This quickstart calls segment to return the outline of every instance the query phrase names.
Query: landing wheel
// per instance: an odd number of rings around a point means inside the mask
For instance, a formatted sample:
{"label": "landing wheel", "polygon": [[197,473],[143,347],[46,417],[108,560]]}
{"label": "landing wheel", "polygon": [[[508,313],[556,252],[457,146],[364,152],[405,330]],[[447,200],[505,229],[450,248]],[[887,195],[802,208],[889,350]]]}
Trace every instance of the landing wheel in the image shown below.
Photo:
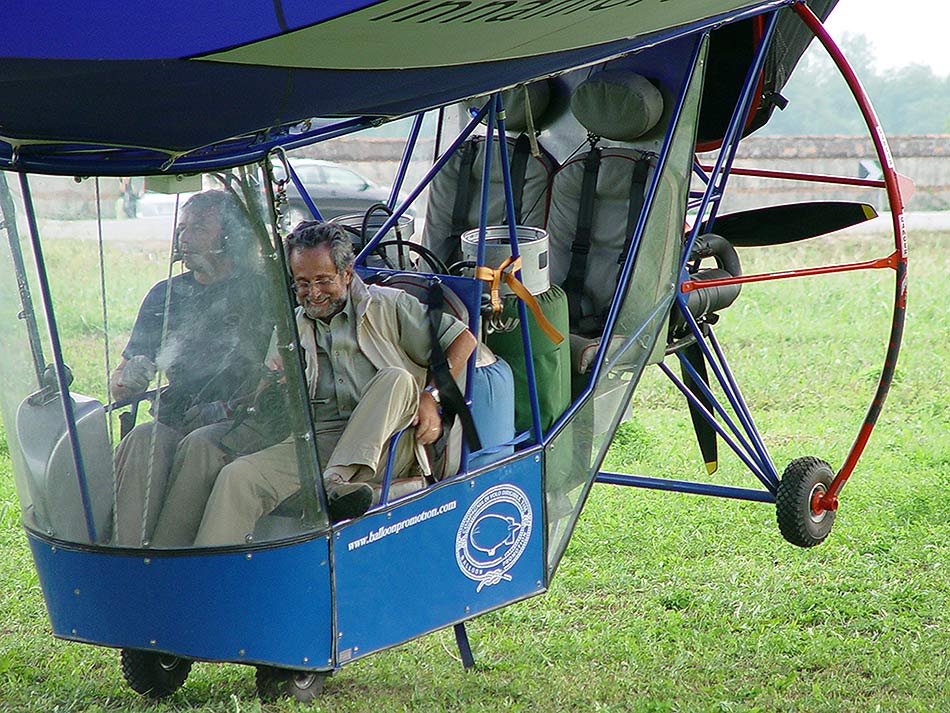
{"label": "landing wheel", "polygon": [[170,655],[133,649],[122,649],[121,654],[121,664],[124,677],[131,688],[137,692],[154,699],[163,698],[177,691],[184,683],[191,669],[192,661]]}
{"label": "landing wheel", "polygon": [[831,467],[825,462],[815,457],[804,457],[791,462],[785,469],[776,494],[777,520],[781,533],[789,543],[802,547],[812,547],[822,542],[831,530],[835,517],[835,511],[816,508],[818,499],[827,492],[834,478]]}
{"label": "landing wheel", "polygon": [[256,681],[259,698],[266,703],[282,697],[288,697],[298,702],[306,703],[317,699],[322,693],[325,679],[329,676],[329,672],[313,671],[300,671],[267,666],[257,666]]}

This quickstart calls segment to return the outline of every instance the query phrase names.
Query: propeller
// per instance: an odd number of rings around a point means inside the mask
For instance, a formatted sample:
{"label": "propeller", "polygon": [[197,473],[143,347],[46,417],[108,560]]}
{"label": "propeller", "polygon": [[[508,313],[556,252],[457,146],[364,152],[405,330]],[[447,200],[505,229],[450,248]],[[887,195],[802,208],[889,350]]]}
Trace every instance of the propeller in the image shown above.
{"label": "propeller", "polygon": [[[828,201],[785,204],[754,209],[717,216],[713,225],[713,232],[725,238],[735,247],[763,247],[790,243],[816,237],[858,224],[877,217],[877,211],[870,205],[865,203]],[[705,221],[700,229],[700,235],[710,231]]]}
{"label": "propeller", "polygon": [[[690,415],[697,438],[700,449],[708,474],[714,473],[718,467],[718,460],[716,431],[698,408],[689,402]],[[697,342],[693,342],[679,349],[681,355],[692,367],[700,378],[708,386],[708,375],[704,356],[701,348]],[[712,412],[712,405],[703,392],[696,384],[685,365],[681,364],[681,369],[685,386],[692,392],[708,411]]]}

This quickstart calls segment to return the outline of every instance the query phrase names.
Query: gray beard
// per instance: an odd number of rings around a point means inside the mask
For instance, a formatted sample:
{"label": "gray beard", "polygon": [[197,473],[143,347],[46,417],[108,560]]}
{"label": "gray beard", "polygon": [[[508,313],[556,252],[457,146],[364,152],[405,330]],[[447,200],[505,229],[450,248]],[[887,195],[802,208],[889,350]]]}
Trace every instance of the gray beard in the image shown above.
{"label": "gray beard", "polygon": [[346,301],[346,297],[336,299],[328,300],[319,310],[302,305],[304,312],[310,319],[328,321],[337,314],[344,308]]}

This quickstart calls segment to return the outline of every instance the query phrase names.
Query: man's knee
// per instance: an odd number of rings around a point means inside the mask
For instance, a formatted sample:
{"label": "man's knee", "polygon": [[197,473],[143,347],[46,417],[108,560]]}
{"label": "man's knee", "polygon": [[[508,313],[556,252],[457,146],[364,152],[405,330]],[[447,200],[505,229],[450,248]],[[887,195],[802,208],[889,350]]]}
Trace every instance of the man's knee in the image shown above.
{"label": "man's knee", "polygon": [[183,438],[177,447],[176,458],[186,462],[199,462],[205,466],[214,463],[223,464],[226,459],[226,455],[219,443],[217,430],[213,425],[194,430]]}
{"label": "man's knee", "polygon": [[375,392],[384,394],[389,398],[406,402],[413,406],[418,405],[418,385],[412,374],[404,368],[398,367],[385,367],[379,370],[368,384],[363,396],[373,398],[372,394]]}
{"label": "man's knee", "polygon": [[159,422],[152,421],[137,425],[120,441],[116,452],[117,456],[126,452],[151,448],[166,449],[174,446],[181,438],[181,434]]}
{"label": "man's knee", "polygon": [[214,484],[213,497],[224,498],[242,498],[257,494],[263,481],[262,474],[252,467],[243,459],[238,459],[221,469]]}

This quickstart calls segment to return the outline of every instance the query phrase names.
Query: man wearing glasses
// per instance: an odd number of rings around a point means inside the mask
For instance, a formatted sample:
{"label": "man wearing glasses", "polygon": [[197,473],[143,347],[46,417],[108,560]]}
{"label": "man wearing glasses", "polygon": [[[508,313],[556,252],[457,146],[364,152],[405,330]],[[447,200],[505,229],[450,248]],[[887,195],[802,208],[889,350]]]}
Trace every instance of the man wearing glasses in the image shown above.
{"label": "man wearing glasses", "polygon": [[[430,473],[424,447],[438,440],[442,430],[437,391],[427,367],[431,349],[427,308],[403,290],[365,285],[353,269],[353,246],[347,233],[339,225],[314,221],[299,224],[287,239],[287,255],[297,302],[296,319],[306,364],[306,382],[331,519],[338,520],[360,516],[373,504],[374,488],[384,477],[390,437],[409,426],[412,432],[398,441],[392,479]],[[257,520],[298,491],[300,483],[294,442],[290,440],[237,459],[206,477],[213,485],[193,542],[197,547],[249,542]],[[452,376],[458,380],[476,346],[476,339],[462,322],[444,312],[437,337],[445,353]],[[177,541],[156,537],[157,546],[191,544],[188,531],[180,531]],[[196,477],[178,477],[183,489],[196,482]],[[275,356],[271,356],[268,366],[282,368]]]}

